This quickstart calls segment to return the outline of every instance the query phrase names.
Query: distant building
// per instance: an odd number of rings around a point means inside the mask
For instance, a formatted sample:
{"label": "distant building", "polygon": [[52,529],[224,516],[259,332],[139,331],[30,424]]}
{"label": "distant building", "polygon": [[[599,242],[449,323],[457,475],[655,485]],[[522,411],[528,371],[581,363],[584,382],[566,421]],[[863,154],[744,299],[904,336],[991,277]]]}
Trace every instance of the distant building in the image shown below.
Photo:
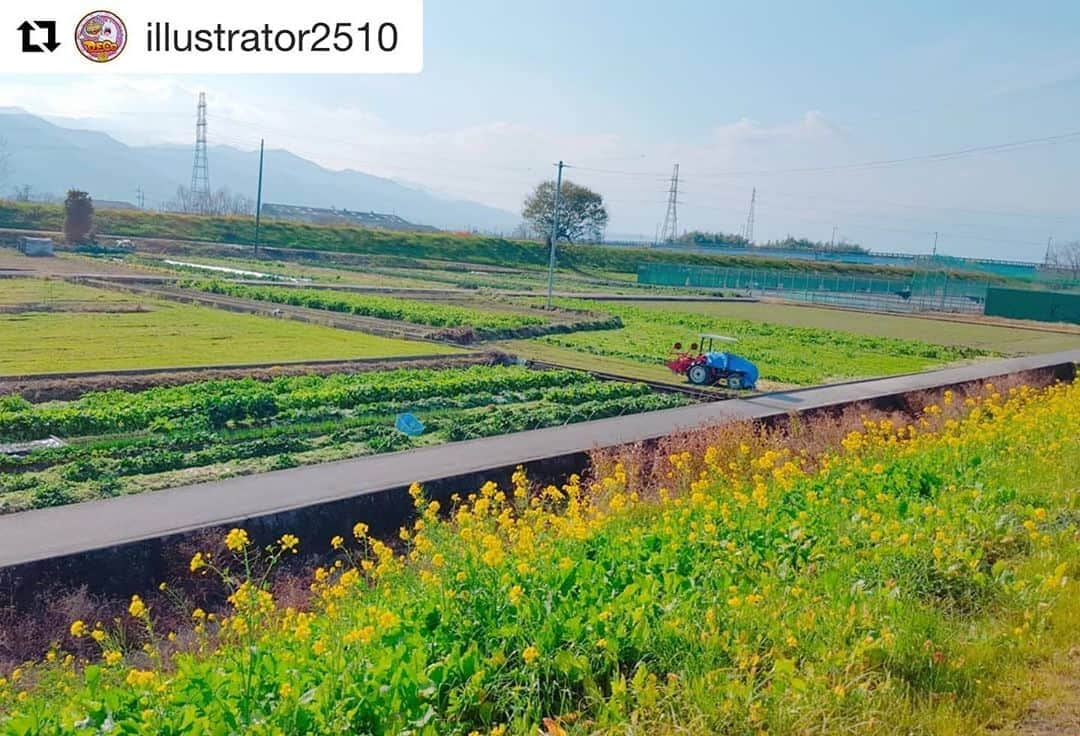
{"label": "distant building", "polygon": [[54,256],[54,243],[50,238],[30,237],[21,237],[18,242],[18,250],[28,256]]}
{"label": "distant building", "polygon": [[134,204],[126,201],[106,200],[100,200],[95,198],[94,203],[95,209],[126,210],[135,210],[140,209]]}
{"label": "distant building", "polygon": [[437,232],[438,229],[430,226],[415,224],[393,214],[353,211],[345,209],[323,208],[267,203],[262,205],[262,216],[267,217],[323,225],[350,225],[391,230],[419,232]]}

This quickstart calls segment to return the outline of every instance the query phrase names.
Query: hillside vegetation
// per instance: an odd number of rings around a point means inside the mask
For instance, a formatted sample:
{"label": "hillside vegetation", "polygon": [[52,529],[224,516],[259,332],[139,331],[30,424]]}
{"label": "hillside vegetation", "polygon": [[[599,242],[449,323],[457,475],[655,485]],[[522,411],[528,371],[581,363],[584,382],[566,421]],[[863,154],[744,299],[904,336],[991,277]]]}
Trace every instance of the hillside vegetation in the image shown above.
{"label": "hillside vegetation", "polygon": [[[286,248],[459,261],[503,266],[543,268],[548,264],[548,250],[542,243],[493,237],[439,233],[409,233],[344,226],[324,226],[265,219],[260,226],[260,244]],[[720,267],[733,266],[762,269],[790,269],[837,273],[906,277],[918,272],[910,268],[682,253],[644,248],[559,244],[559,263],[562,268],[629,273],[636,273],[639,263],[656,262]],[[194,240],[238,244],[254,243],[254,219],[247,217],[211,217],[132,210],[100,210],[95,214],[96,232],[119,236]],[[0,228],[60,231],[64,220],[60,205],[1,202],[0,207]],[[981,282],[1002,280],[983,274],[956,272],[953,277]]]}

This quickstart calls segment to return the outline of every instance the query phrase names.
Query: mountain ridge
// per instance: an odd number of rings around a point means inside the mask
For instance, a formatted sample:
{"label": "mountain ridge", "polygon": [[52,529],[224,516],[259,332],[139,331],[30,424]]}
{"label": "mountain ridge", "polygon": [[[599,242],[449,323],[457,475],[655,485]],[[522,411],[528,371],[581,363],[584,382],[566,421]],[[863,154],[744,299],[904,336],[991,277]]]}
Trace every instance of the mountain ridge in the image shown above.
{"label": "mountain ridge", "polygon": [[[86,189],[94,199],[135,202],[141,188],[148,209],[159,209],[174,196],[178,186],[188,186],[193,152],[188,146],[167,143],[135,146],[124,144],[105,132],[65,127],[17,108],[0,108],[0,136],[8,152],[7,170],[0,177],[0,192],[7,194],[17,187],[29,186],[34,194],[61,196],[69,188]],[[265,151],[263,201],[310,207],[347,209],[397,215],[412,222],[452,230],[475,229],[507,232],[520,221],[516,214],[476,202],[439,196],[428,191],[354,169],[331,170],[283,148]],[[210,182],[215,190],[222,187],[254,198],[258,173],[258,151],[246,151],[227,145],[208,146]]]}

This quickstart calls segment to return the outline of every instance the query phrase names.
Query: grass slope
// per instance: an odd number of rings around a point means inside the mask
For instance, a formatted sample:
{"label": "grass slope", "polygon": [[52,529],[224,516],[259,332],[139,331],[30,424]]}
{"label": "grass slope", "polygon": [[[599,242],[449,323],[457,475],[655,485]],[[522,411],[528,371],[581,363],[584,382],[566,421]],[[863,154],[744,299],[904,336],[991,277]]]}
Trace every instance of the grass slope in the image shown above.
{"label": "grass slope", "polygon": [[[541,243],[471,235],[408,233],[341,226],[320,226],[284,221],[267,220],[260,224],[260,243],[267,246],[437,259],[498,265],[544,267],[548,260],[548,249]],[[905,276],[916,272],[907,268],[691,254],[632,247],[559,245],[559,265],[568,268],[633,273],[642,262],[656,262],[718,266],[742,266],[760,269],[791,269],[841,273]],[[254,219],[242,217],[211,217],[123,210],[100,210],[95,215],[96,231],[121,236],[200,240],[225,243],[251,244],[254,237]],[[62,207],[58,205],[3,202],[0,206],[0,227],[54,231],[62,230]],[[956,272],[955,276],[984,283],[1003,280],[982,274]]]}

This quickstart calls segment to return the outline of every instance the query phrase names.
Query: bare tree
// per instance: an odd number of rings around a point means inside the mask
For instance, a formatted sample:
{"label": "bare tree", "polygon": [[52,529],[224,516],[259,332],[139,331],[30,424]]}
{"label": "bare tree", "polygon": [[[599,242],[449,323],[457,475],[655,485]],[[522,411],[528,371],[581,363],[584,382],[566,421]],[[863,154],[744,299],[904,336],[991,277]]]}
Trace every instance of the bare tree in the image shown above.
{"label": "bare tree", "polygon": [[33,190],[30,184],[17,185],[13,190],[13,200],[19,202],[30,202],[33,198]]}
{"label": "bare tree", "polygon": [[1048,255],[1048,265],[1056,269],[1067,272],[1074,279],[1080,279],[1080,241],[1073,241],[1073,242],[1062,244],[1054,247]]}
{"label": "bare tree", "polygon": [[194,214],[217,215],[252,215],[254,211],[254,204],[250,197],[230,192],[226,187],[218,190],[205,199],[197,195],[187,188],[180,185],[177,189],[175,197],[164,204],[163,209],[167,211]]}
{"label": "bare tree", "polygon": [[254,211],[254,202],[247,196],[230,192],[227,188],[222,188],[212,195],[209,209],[212,214],[225,215],[252,215]]}

